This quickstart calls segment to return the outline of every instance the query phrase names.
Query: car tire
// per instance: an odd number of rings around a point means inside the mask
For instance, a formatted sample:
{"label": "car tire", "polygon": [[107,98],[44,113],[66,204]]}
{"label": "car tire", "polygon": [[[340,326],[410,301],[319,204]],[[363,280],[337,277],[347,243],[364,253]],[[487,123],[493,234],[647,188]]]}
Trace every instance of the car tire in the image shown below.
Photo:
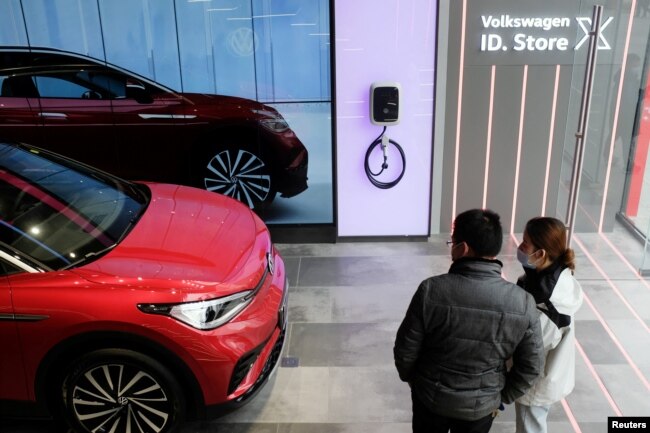
{"label": "car tire", "polygon": [[272,169],[266,160],[256,151],[249,149],[244,146],[229,146],[215,149],[204,157],[201,168],[202,185],[206,190],[223,194],[236,199],[253,209],[257,211],[266,209],[272,202],[276,194],[276,186],[272,174]]}
{"label": "car tire", "polygon": [[61,392],[61,399],[67,421],[74,432],[93,432],[98,431],[120,433],[135,431],[147,433],[174,433],[185,419],[185,398],[180,384],[166,367],[149,356],[134,351],[121,349],[103,349],[89,353],[75,361],[65,376]]}

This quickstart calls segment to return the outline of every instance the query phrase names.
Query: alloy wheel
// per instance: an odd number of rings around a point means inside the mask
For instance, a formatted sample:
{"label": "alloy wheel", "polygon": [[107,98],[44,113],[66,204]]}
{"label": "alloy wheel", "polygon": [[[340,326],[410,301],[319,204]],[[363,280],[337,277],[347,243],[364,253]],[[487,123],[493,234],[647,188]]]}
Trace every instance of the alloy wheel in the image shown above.
{"label": "alloy wheel", "polygon": [[89,432],[120,433],[156,433],[164,431],[173,413],[173,402],[169,399],[162,385],[152,376],[137,366],[118,363],[101,365],[88,369],[78,376],[71,387],[73,413],[79,424]]}
{"label": "alloy wheel", "polygon": [[259,204],[265,202],[271,194],[271,179],[268,167],[259,157],[252,153],[241,149],[225,150],[217,154],[209,161],[204,181],[206,190],[220,193],[236,199],[246,204],[251,208],[255,208]]}

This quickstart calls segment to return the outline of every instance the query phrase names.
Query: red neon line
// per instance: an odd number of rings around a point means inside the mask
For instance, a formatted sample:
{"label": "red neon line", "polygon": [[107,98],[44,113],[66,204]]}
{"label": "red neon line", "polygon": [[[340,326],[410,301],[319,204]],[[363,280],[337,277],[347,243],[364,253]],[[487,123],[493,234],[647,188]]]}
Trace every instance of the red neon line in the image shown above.
{"label": "red neon line", "polygon": [[517,151],[517,157],[515,175],[512,212],[510,232],[514,234],[514,229],[515,221],[519,179],[521,156],[521,152],[523,137],[523,129],[526,98],[528,65],[524,65],[521,101],[518,138]]}
{"label": "red neon line", "polygon": [[633,266],[623,255],[611,242],[601,231],[600,235],[615,253],[627,266],[633,273],[637,278],[640,281],[648,288],[650,289],[650,285]]}
{"label": "red neon line", "polygon": [[582,433],[582,432],[573,413],[570,408],[566,400],[562,398],[561,402],[564,410],[573,428],[576,433]]}
{"label": "red neon line", "polygon": [[629,303],[625,298],[617,287],[600,266],[593,258],[585,247],[579,239],[574,235],[574,239],[583,251],[583,252],[606,281],[628,309],[635,318],[639,321],[646,332],[650,333],[650,328],[645,322],[638,314]]}
{"label": "red neon line", "polygon": [[463,0],[462,11],[461,34],[460,60],[459,71],[458,95],[457,110],[457,120],[455,145],[454,168],[453,190],[452,197],[452,222],[455,218],[456,214],[457,200],[458,182],[459,160],[460,136],[463,88],[464,70],[464,52],[465,44],[466,22],[466,14],[467,0]]}
{"label": "red neon line", "polygon": [[642,382],[646,389],[650,391],[650,384],[643,374],[622,346],[603,318],[597,310],[587,295],[583,293],[584,299],[590,307],[592,311],[600,322],[603,327],[626,360],[632,369]]}
{"label": "red neon line", "polygon": [[544,216],[546,213],[546,204],[548,192],[551,162],[554,134],[557,102],[560,72],[561,65],[556,65],[556,69],[554,89],[553,98],[550,127],[547,159],[543,194],[541,215]]}
{"label": "red neon line", "polygon": [[601,379],[598,375],[593,365],[588,358],[583,348],[576,339],[575,343],[576,347],[582,356],[589,370],[614,411],[617,416],[622,416],[622,413],[614,401],[613,397],[611,395],[608,391]]}
{"label": "red neon line", "polygon": [[482,207],[485,209],[487,205],[487,197],[488,183],[491,149],[492,128],[493,118],[493,108],[494,98],[495,80],[496,66],[492,64],[491,71],[490,100],[489,103],[488,124],[487,137],[487,147],[486,151],[485,172],[484,182],[483,199]]}
{"label": "red neon line", "polygon": [[625,74],[627,63],[627,58],[629,50],[633,20],[635,16],[636,0],[632,0],[624,49],[619,82],[617,99],[615,107],[610,146],[604,186],[604,189],[598,228],[598,232],[601,234],[604,220],[604,216],[611,172],[613,156],[613,151],[617,133],[617,126]]}

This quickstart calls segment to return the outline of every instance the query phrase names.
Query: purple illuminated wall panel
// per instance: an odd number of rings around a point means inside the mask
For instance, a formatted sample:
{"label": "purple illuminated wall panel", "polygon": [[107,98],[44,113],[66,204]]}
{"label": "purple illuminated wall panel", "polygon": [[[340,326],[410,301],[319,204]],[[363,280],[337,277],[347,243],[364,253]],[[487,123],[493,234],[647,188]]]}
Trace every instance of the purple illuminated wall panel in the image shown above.
{"label": "purple illuminated wall panel", "polygon": [[[430,188],[433,126],[436,2],[432,0],[335,0],[335,13],[337,137],[338,236],[426,236],[429,230]],[[378,81],[398,81],[401,85],[400,124],[387,128],[387,135],[402,146],[406,154],[406,172],[400,183],[391,189],[378,189],[369,182],[364,171],[364,160],[367,148],[381,132],[382,127],[371,124],[369,118],[369,90],[372,83]],[[389,173],[379,179],[386,181],[391,180],[390,175],[400,167],[398,153],[390,153],[389,158]],[[381,163],[381,158],[371,158],[371,165],[377,172]]]}

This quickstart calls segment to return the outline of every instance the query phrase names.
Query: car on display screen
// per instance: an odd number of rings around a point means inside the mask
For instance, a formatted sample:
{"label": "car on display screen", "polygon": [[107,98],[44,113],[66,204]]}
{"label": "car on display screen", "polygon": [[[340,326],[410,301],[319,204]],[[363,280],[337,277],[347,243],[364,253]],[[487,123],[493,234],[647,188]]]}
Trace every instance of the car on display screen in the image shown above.
{"label": "car on display screen", "polygon": [[176,92],[157,83],[111,64],[76,54],[47,48],[0,47],[0,139],[24,142],[48,149],[107,171],[126,179],[148,180],[196,186],[236,198],[257,210],[266,209],[278,192],[284,197],[296,196],[307,188],[308,151],[278,111],[267,105],[249,99],[219,95]]}
{"label": "car on display screen", "polygon": [[199,419],[236,408],[254,396],[271,374],[281,354],[287,321],[287,284],[284,265],[263,222],[251,209],[231,198],[190,187],[170,184],[129,182],[48,151],[23,144],[0,142],[0,339],[4,353],[0,357],[0,415],[5,418],[22,414],[62,416],[75,432],[173,432],[184,420]]}

